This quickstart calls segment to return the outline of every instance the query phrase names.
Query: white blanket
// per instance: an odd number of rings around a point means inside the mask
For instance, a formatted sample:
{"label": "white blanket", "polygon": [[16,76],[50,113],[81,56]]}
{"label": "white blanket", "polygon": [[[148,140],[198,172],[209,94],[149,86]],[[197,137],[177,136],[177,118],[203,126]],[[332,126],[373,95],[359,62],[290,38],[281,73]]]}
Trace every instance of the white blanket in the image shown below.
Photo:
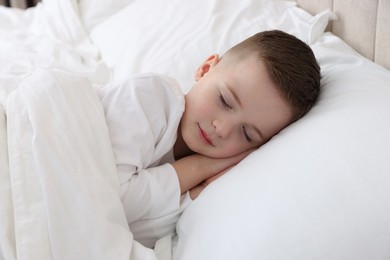
{"label": "white blanket", "polygon": [[[135,242],[128,226],[119,195],[119,186],[109,136],[101,103],[89,81],[83,77],[64,72],[38,69],[23,79],[17,88],[7,97],[6,122],[4,112],[0,116],[1,128],[1,143],[5,144],[8,137],[8,160],[5,145],[1,146],[2,151],[0,161],[1,171],[1,226],[6,228],[1,232],[1,254],[6,259],[157,259],[156,252]],[[160,256],[165,255],[166,259],[170,259],[171,239],[164,238],[157,246]]]}
{"label": "white blanket", "polygon": [[31,259],[171,259],[171,238],[166,237],[157,242],[155,250],[149,249],[134,241],[120,201],[117,176],[102,106],[90,82],[103,84],[111,78],[108,69],[101,63],[97,50],[90,41],[79,18],[77,0],[48,0],[27,11],[0,7],[0,260]]}

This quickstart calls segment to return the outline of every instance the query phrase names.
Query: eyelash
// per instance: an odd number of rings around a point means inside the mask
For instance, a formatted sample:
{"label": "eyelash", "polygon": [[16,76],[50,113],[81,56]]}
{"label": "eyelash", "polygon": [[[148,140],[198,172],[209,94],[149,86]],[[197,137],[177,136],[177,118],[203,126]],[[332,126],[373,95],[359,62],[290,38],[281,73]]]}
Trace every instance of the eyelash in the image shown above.
{"label": "eyelash", "polygon": [[232,107],[227,103],[221,93],[219,96],[219,99],[221,103],[225,108],[232,109]]}
{"label": "eyelash", "polygon": [[252,140],[249,136],[246,131],[245,126],[242,126],[242,129],[245,137],[248,142],[252,142]]}
{"label": "eyelash", "polygon": [[[222,94],[219,95],[219,100],[222,105],[226,108],[228,109],[232,109],[232,108],[225,100]],[[248,142],[252,142],[252,140],[249,136],[246,131],[245,126],[242,126],[242,130],[245,138]]]}

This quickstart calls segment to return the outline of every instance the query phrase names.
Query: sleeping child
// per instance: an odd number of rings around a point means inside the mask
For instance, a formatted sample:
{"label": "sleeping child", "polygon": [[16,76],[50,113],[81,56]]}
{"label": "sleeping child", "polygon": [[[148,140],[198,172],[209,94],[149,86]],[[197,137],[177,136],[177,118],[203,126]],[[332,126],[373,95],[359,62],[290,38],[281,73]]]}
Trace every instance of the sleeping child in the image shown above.
{"label": "sleeping child", "polygon": [[222,56],[215,54],[206,59],[195,72],[195,84],[187,94],[183,94],[179,85],[175,80],[166,76],[154,74],[146,74],[136,75],[122,83],[112,83],[98,89],[98,94],[103,104],[117,168],[118,176],[121,186],[121,198],[128,222],[135,239],[148,247],[153,247],[157,239],[171,233],[180,214],[187,205],[198,196],[207,185],[238,163],[252,151],[265,143],[281,130],[304,115],[315,104],[320,88],[320,68],[310,47],[295,37],[281,31],[275,30],[258,33],[233,47]]}

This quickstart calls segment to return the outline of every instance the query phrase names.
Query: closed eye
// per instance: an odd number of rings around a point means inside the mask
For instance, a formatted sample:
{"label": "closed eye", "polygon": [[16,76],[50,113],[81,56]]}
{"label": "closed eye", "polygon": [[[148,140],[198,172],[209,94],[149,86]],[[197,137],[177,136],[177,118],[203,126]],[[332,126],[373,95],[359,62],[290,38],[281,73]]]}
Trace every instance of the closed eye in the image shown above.
{"label": "closed eye", "polygon": [[226,108],[231,109],[233,108],[227,103],[222,94],[219,95],[219,99],[220,103]]}
{"label": "closed eye", "polygon": [[248,134],[246,130],[245,126],[242,126],[242,130],[245,137],[248,142],[252,142],[252,140]]}

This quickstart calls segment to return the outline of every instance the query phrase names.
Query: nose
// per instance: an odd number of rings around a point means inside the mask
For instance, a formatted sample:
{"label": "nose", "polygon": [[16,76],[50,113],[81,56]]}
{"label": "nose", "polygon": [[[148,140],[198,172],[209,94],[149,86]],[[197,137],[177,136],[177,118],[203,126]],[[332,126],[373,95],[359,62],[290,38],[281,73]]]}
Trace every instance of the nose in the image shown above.
{"label": "nose", "polygon": [[226,118],[224,119],[218,119],[213,121],[213,124],[216,135],[220,138],[224,139],[228,138],[233,131],[234,126],[234,122],[232,119]]}

